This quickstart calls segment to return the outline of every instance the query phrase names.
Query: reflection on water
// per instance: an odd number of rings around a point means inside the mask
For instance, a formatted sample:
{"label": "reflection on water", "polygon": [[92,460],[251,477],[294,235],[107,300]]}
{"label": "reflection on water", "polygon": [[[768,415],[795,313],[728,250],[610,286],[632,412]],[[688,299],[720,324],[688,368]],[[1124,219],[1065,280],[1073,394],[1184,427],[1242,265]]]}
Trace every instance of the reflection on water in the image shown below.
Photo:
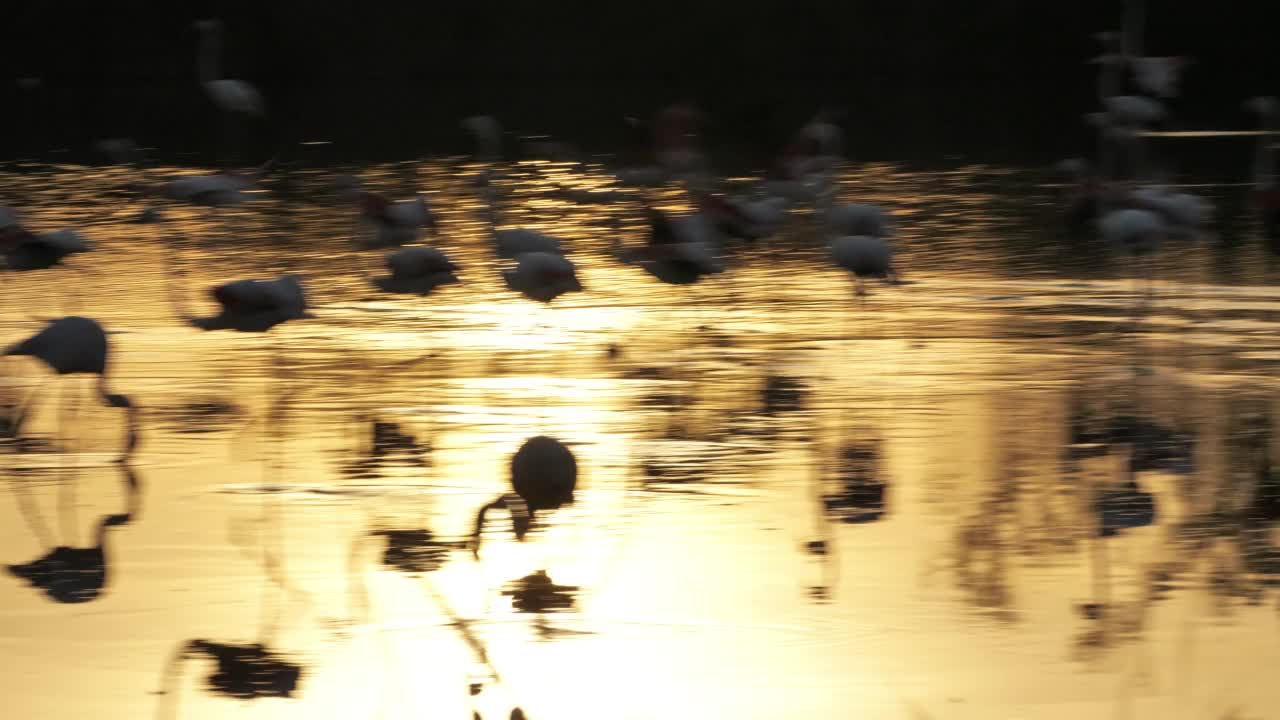
{"label": "reflection on water", "polygon": [[[123,465],[115,409],[85,402],[67,427],[54,403],[25,404],[50,373],[27,358],[4,358],[0,399],[0,457],[12,499],[3,512],[0,641],[9,659],[0,684],[13,717],[222,717],[234,712],[321,717],[508,717],[515,706],[532,717],[905,717],[1264,716],[1280,705],[1269,671],[1280,658],[1280,475],[1274,449],[1277,269],[1249,221],[1223,227],[1222,238],[1172,247],[1155,259],[1152,302],[1135,313],[1133,273],[1088,239],[1068,239],[1056,227],[1056,190],[1028,171],[980,166],[931,171],[886,165],[849,167],[840,178],[840,196],[889,208],[900,236],[897,259],[914,282],[855,298],[806,212],[790,218],[777,238],[734,246],[725,271],[676,287],[616,261],[615,248],[639,246],[647,230],[640,197],[611,187],[594,165],[530,160],[495,178],[505,222],[562,239],[585,289],[541,306],[510,291],[490,247],[478,165],[448,160],[364,168],[363,186],[389,198],[428,197],[436,245],[456,264],[458,280],[425,296],[384,294],[367,280],[385,261],[351,242],[357,212],[332,192],[335,172],[285,167],[228,208],[164,207],[165,223],[137,224],[126,168],[28,167],[0,175],[0,200],[22,207],[32,228],[78,227],[95,248],[56,267],[8,276],[0,302],[0,338],[26,338],[49,316],[90,313],[111,333],[113,381],[138,404],[142,441]],[[202,332],[180,324],[169,296],[170,261],[185,267],[186,290],[293,273],[303,279],[310,318],[273,327],[268,337]],[[513,459],[530,438],[553,438],[574,462],[573,483],[545,493],[514,478]],[[642,198],[669,214],[690,209],[674,189]]]}

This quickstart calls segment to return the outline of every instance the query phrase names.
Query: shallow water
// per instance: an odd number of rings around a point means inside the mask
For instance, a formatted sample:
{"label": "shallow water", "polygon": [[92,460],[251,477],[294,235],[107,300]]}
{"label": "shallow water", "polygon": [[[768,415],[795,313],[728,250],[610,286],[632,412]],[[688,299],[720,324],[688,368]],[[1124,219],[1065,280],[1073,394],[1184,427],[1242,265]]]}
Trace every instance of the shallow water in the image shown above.
{"label": "shallow water", "polygon": [[[29,359],[3,359],[4,401],[40,387],[31,443],[0,455],[9,502],[0,503],[0,563],[30,563],[56,546],[91,547],[104,527],[104,588],[76,593],[74,580],[47,593],[11,573],[0,576],[0,687],[11,717],[467,717],[473,703],[489,718],[520,704],[531,718],[776,717],[1273,717],[1280,705],[1272,670],[1280,659],[1280,532],[1246,516],[1256,486],[1248,418],[1269,415],[1276,398],[1278,275],[1249,218],[1234,218],[1238,188],[1197,188],[1218,198],[1227,220],[1212,238],[1168,248],[1155,262],[1152,303],[1139,306],[1137,269],[1054,230],[1054,189],[1033,172],[985,166],[926,171],[886,165],[848,167],[841,181],[844,199],[882,203],[893,212],[906,284],[855,299],[849,281],[829,265],[809,216],[796,216],[780,238],[735,251],[729,272],[693,286],[669,286],[611,259],[611,243],[642,240],[635,208],[574,206],[546,194],[557,185],[600,187],[599,169],[525,162],[507,179],[504,220],[551,231],[566,240],[587,291],[540,307],[505,290],[485,242],[472,165],[449,160],[366,168],[365,182],[396,198],[427,191],[441,218],[440,246],[462,266],[462,281],[427,298],[378,296],[363,277],[380,269],[379,254],[352,250],[353,215],[327,191],[332,172],[297,168],[270,180],[249,204],[223,218],[175,207],[164,230],[128,222],[139,208],[120,192],[125,170],[38,166],[0,175],[0,197],[39,231],[75,225],[98,246],[66,268],[7,277],[0,299],[0,339],[17,339],[63,313],[95,316],[113,334],[112,385],[142,406],[143,442],[127,467],[116,464],[123,420],[73,377],[54,381]],[[521,544],[494,518],[478,560],[462,547],[479,507],[504,490],[507,462],[523,440],[544,433],[570,443],[582,471],[577,503],[555,512]],[[206,305],[206,287],[228,279],[302,273],[316,317],[258,335],[200,332],[177,323],[165,286],[169,251],[188,269],[190,302]],[[1135,482],[1155,513],[1095,513],[1091,498],[1123,496],[1131,455],[1141,455]],[[1127,416],[1157,427],[1131,446],[1096,430]],[[294,667],[301,673],[291,698],[267,697]],[[217,672],[217,655],[241,660],[242,676]],[[518,587],[543,569],[554,588]]]}

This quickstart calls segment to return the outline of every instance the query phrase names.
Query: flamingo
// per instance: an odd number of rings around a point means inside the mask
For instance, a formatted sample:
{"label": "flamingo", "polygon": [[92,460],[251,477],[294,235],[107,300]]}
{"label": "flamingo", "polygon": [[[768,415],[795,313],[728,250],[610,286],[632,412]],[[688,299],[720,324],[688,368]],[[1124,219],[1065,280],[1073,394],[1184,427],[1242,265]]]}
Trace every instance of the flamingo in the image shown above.
{"label": "flamingo", "polygon": [[577,462],[571,450],[563,443],[555,438],[539,435],[526,440],[512,458],[510,465],[510,482],[513,493],[505,493],[493,501],[481,507],[478,512],[472,538],[473,555],[478,556],[485,517],[489,510],[498,508],[511,510],[514,535],[522,542],[535,519],[537,512],[557,509],[573,502],[577,479]]}
{"label": "flamingo", "polygon": [[863,279],[868,278],[882,278],[893,284],[898,283],[898,276],[892,262],[893,251],[888,239],[892,234],[892,226],[886,211],[877,205],[858,203],[832,204],[834,189],[829,187],[821,196],[821,215],[830,237],[830,249],[833,262],[853,275],[856,295],[866,295]]}
{"label": "flamingo", "polygon": [[[698,147],[698,132],[706,117],[689,102],[679,102],[663,108],[657,112],[651,124],[652,134],[650,138],[653,164],[621,168],[614,172],[615,177],[621,185],[631,187],[660,187],[672,179],[686,179],[703,175],[708,167],[707,157]],[[628,117],[627,122],[633,129],[640,130],[646,125],[639,119]]]}
{"label": "flamingo", "polygon": [[623,249],[618,246],[615,234],[615,255],[624,263],[637,265],[661,281],[671,284],[693,284],[708,275],[723,272],[725,268],[713,249],[712,238],[713,232],[703,217],[698,214],[672,219],[659,210],[646,206],[644,210],[650,229],[650,238],[643,248]]}
{"label": "flamingo", "polygon": [[1130,195],[1135,206],[1159,214],[1166,223],[1166,232],[1171,236],[1195,237],[1206,228],[1212,216],[1213,210],[1211,203],[1201,197],[1187,193],[1175,192],[1163,185],[1154,185],[1132,191]]}
{"label": "flamingo", "polygon": [[855,282],[855,291],[858,296],[866,295],[863,278],[883,278],[892,283],[897,283],[897,277],[892,260],[892,248],[886,239],[878,236],[856,235],[856,236],[833,236],[830,242],[831,257],[835,264],[851,273]]}
{"label": "flamingo", "polygon": [[539,253],[553,255],[564,255],[560,240],[535,230],[524,228],[499,228],[500,220],[497,204],[497,189],[491,184],[496,165],[501,162],[501,129],[496,119],[491,116],[473,116],[462,120],[463,127],[472,133],[477,143],[477,159],[491,166],[482,173],[479,180],[480,190],[485,202],[490,233],[498,258],[517,259],[519,255],[527,253]]}
{"label": "flamingo", "polygon": [[212,287],[211,294],[221,307],[217,315],[205,317],[192,317],[174,296],[174,302],[180,318],[189,324],[202,330],[232,330],[240,332],[265,332],[288,321],[312,317],[307,308],[304,291],[298,275],[287,274],[273,280],[243,279]]}
{"label": "flamingo", "polygon": [[1272,145],[1278,129],[1277,118],[1280,118],[1280,103],[1273,97],[1255,97],[1245,103],[1246,109],[1258,115],[1261,133],[1257,138],[1252,164],[1253,197],[1262,217],[1264,233],[1271,243],[1280,242],[1280,179],[1277,175],[1275,161],[1275,151]]}
{"label": "flamingo", "polygon": [[755,199],[722,196],[706,192],[696,192],[692,194],[695,203],[701,212],[705,213],[716,229],[723,236],[752,241],[774,235],[786,218],[788,204],[785,199],[778,197]]}
{"label": "flamingo", "polygon": [[247,198],[245,193],[273,169],[279,156],[276,156],[251,171],[245,172],[230,171],[219,173],[183,176],[167,180],[152,188],[143,188],[145,194],[156,195],[170,200],[214,209],[242,204]]}
{"label": "flamingo", "polygon": [[0,227],[0,254],[3,254],[5,265],[9,270],[24,271],[47,269],[62,264],[64,260],[72,255],[87,252],[92,249],[92,245],[73,229],[67,229],[36,235],[15,224],[7,227]]}
{"label": "flamingo", "polygon": [[834,112],[822,110],[801,128],[784,152],[780,162],[783,173],[786,177],[800,178],[828,173],[834,170],[843,155],[843,132],[835,122]]}
{"label": "flamingo", "polygon": [[516,266],[503,272],[504,279],[509,289],[520,293],[529,299],[544,303],[549,303],[556,298],[566,293],[583,291],[583,287],[577,277],[574,264],[562,255],[546,252],[525,252],[515,256]]}
{"label": "flamingo", "polygon": [[198,72],[200,81],[206,92],[221,111],[256,116],[263,115],[265,110],[263,100],[257,88],[244,80],[219,78],[219,64],[223,26],[221,21],[209,19],[197,21],[195,26],[200,36],[198,59]]}
{"label": "flamingo", "polygon": [[877,237],[889,237],[893,232],[892,224],[886,211],[878,205],[861,203],[846,203],[835,205],[828,203],[823,211],[823,219],[831,231],[843,235],[859,235]]}
{"label": "flamingo", "polygon": [[421,247],[407,247],[388,254],[386,258],[386,265],[390,274],[370,279],[372,284],[384,292],[427,296],[439,286],[458,282],[455,272],[459,268],[442,252],[433,248]]}
{"label": "flamingo", "polygon": [[423,195],[417,194],[411,199],[391,202],[381,195],[361,190],[359,179],[351,176],[342,176],[336,182],[341,197],[354,201],[360,209],[360,215],[363,220],[372,224],[375,230],[374,238],[363,241],[362,247],[369,249],[400,246],[417,241],[423,228],[435,233],[437,228],[435,216]]}
{"label": "flamingo", "polygon": [[51,321],[40,331],[26,339],[8,346],[3,352],[3,356],[30,356],[42,362],[58,375],[86,374],[98,376],[96,389],[100,398],[107,406],[126,410],[126,433],[124,458],[131,454],[138,441],[136,407],[126,395],[109,392],[107,382],[109,347],[107,336],[101,325],[93,319],[76,316],[68,316]]}
{"label": "flamingo", "polygon": [[[1109,245],[1120,250],[1133,258],[1141,256],[1148,257],[1156,251],[1167,236],[1168,227],[1163,217],[1155,211],[1139,208],[1121,208],[1108,212],[1099,219],[1099,228],[1104,239]],[[1149,262],[1144,264],[1144,273],[1148,282],[1148,295],[1150,295],[1150,269]]]}

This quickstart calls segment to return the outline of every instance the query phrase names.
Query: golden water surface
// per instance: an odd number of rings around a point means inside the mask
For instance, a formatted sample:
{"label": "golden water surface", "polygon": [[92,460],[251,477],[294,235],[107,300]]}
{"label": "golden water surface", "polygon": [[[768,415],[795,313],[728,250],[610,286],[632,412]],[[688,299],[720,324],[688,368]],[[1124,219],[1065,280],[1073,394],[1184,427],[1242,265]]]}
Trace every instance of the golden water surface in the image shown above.
{"label": "golden water surface", "polygon": [[[546,193],[557,185],[600,188],[602,174],[567,165],[523,163],[504,179],[503,222],[542,229],[564,239],[586,290],[542,307],[505,290],[487,242],[471,166],[452,159],[364,168],[364,182],[394,198],[427,192],[441,220],[436,245],[461,265],[461,281],[426,298],[378,295],[366,277],[381,270],[381,254],[353,249],[354,214],[330,192],[332,172],[298,167],[268,180],[248,204],[222,216],[174,206],[164,226],[135,225],[128,170],[39,166],[0,174],[0,203],[19,207],[32,230],[78,227],[97,247],[54,270],[5,275],[0,293],[0,343],[20,339],[58,315],[90,315],[112,334],[111,385],[141,406],[142,442],[127,465],[117,464],[124,418],[74,376],[56,378],[29,358],[2,359],[4,403],[38,390],[29,441],[0,453],[0,564],[30,563],[59,546],[103,549],[104,587],[75,603],[9,573],[0,573],[0,697],[5,718],[429,718],[504,717],[517,704],[532,718],[1255,718],[1280,716],[1280,535],[1272,526],[1243,532],[1231,511],[1247,503],[1255,474],[1241,456],[1237,417],[1266,415],[1275,403],[1280,288],[1249,218],[1239,219],[1233,236],[1168,247],[1156,261],[1151,305],[1138,306],[1138,269],[1057,231],[1053,192],[1036,173],[976,165],[929,172],[881,164],[849,167],[840,180],[843,199],[882,203],[893,213],[904,284],[855,298],[849,279],[829,263],[811,216],[799,212],[777,238],[732,250],[728,271],[692,286],[670,286],[613,259],[613,243],[643,242],[636,206],[573,206]],[[208,287],[231,279],[301,273],[315,316],[260,335],[200,332],[177,321],[167,293],[167,252],[188,269],[184,289],[193,305],[211,309]],[[504,511],[492,512],[478,558],[464,547],[478,508],[505,490],[508,459],[525,439],[544,433],[568,442],[580,465],[578,498],[517,543]],[[1171,460],[1135,476],[1155,500],[1155,519],[1100,540],[1090,497],[1125,481],[1129,446],[1073,447],[1072,417],[1140,417],[1185,440]],[[290,698],[220,672],[214,651],[264,658],[262,673],[301,671]]]}

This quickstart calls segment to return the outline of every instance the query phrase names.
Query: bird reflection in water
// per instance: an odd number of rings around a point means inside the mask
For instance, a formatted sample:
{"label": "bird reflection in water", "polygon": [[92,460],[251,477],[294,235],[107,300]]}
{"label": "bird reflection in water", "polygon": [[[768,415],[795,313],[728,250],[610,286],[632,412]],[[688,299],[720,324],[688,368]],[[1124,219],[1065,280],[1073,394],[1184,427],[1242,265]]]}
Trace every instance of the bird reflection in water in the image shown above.
{"label": "bird reflection in water", "polygon": [[421,439],[414,434],[405,431],[398,422],[364,416],[359,419],[359,425],[367,428],[355,457],[344,462],[342,466],[343,473],[353,478],[375,478],[383,470],[396,464],[405,464],[424,471],[432,466],[431,456],[432,446],[430,441]]}
{"label": "bird reflection in water", "polygon": [[[126,525],[135,520],[140,512],[140,484],[133,468],[126,463],[119,463],[126,490],[126,512],[102,516],[97,523],[93,547],[75,547],[68,545],[58,545],[31,562],[7,565],[8,573],[23,580],[46,594],[49,599],[61,603],[78,603],[89,602],[101,597],[109,582],[109,555],[106,548],[109,529]],[[47,529],[27,497],[25,488],[20,488],[15,477],[11,482],[23,513],[34,532],[46,546],[51,545]],[[60,492],[74,492],[73,482],[63,484]]]}
{"label": "bird reflection in water", "polygon": [[373,531],[372,535],[386,538],[386,547],[382,556],[382,562],[386,567],[409,574],[417,574],[435,571],[441,568],[448,559],[450,551],[458,547],[458,543],[441,540],[427,528],[409,528],[407,529],[381,529]]}
{"label": "bird reflection in water", "polygon": [[231,644],[198,639],[189,641],[179,650],[178,659],[205,656],[216,662],[216,670],[206,678],[207,689],[212,692],[247,700],[268,697],[292,698],[302,675],[302,666],[259,644]]}
{"label": "bird reflection in water", "polygon": [[[833,600],[838,578],[837,546],[832,524],[855,524],[875,522],[885,516],[888,481],[882,474],[880,444],[879,439],[848,441],[837,450],[835,459],[819,459],[812,464],[811,484],[815,534],[803,543],[803,552],[821,565],[819,580],[806,585],[806,594],[813,602],[824,603]],[[867,435],[849,428],[846,433],[852,435]],[[824,452],[815,447],[815,452],[820,455]]]}
{"label": "bird reflection in water", "polygon": [[771,373],[766,376],[761,392],[762,406],[762,412],[766,415],[773,415],[778,413],[795,411],[803,408],[807,398],[808,389],[802,381],[796,378],[776,373]]}
{"label": "bird reflection in water", "polygon": [[834,469],[825,480],[822,501],[828,516],[841,523],[851,524],[872,522],[882,519],[886,512],[888,482],[882,473],[880,444],[878,440],[847,443],[839,450]]}
{"label": "bird reflection in water", "polygon": [[562,610],[574,609],[575,597],[580,588],[576,586],[559,585],[552,581],[545,570],[540,570],[509,584],[502,594],[512,598],[513,606],[518,612],[540,614]]}

